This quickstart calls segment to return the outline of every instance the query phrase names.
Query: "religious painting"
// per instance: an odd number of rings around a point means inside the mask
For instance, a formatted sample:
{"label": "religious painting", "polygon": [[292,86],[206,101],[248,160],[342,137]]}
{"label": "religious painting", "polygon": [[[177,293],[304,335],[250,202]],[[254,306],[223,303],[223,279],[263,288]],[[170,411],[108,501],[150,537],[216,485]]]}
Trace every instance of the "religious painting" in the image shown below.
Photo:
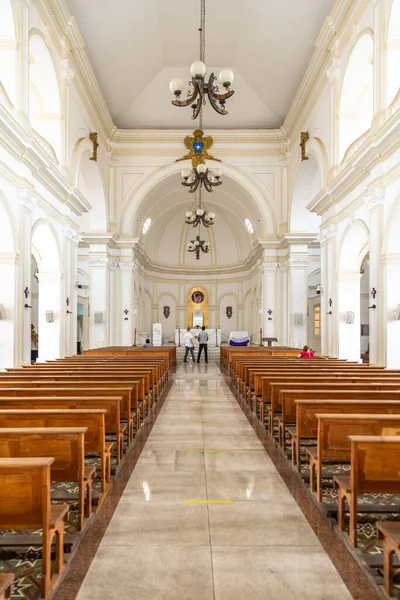
{"label": "religious painting", "polygon": [[191,298],[193,303],[200,304],[204,301],[204,294],[200,291],[194,291]]}
{"label": "religious painting", "polygon": [[167,320],[170,315],[170,307],[166,305],[166,306],[163,307],[163,315]]}
{"label": "religious painting", "polygon": [[229,320],[231,318],[233,314],[233,310],[232,306],[227,306],[226,309],[226,315]]}

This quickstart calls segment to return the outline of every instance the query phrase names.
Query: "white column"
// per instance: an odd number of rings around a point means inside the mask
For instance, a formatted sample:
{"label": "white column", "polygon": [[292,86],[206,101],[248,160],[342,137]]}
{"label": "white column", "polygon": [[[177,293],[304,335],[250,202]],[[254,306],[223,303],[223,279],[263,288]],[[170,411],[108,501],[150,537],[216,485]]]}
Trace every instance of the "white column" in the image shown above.
{"label": "white column", "polygon": [[277,262],[265,262],[260,266],[262,277],[262,321],[263,337],[277,337],[276,332],[276,322],[279,317],[276,307],[277,289]]}
{"label": "white column", "polygon": [[65,58],[62,62],[62,74],[64,82],[63,87],[63,100],[62,104],[63,110],[62,118],[61,145],[61,154],[60,159],[61,167],[67,179],[69,175],[68,165],[70,164],[70,139],[71,117],[70,109],[71,99],[71,84],[75,75],[75,71],[70,66],[68,58]]}
{"label": "white column", "polygon": [[388,369],[400,369],[400,354],[399,350],[400,330],[400,320],[394,319],[394,312],[400,304],[400,292],[399,288],[400,274],[400,254],[383,257],[383,278],[384,300],[385,319],[384,326],[385,333],[384,338],[385,343],[384,354],[384,363]]}
{"label": "white column", "polygon": [[[18,312],[21,316],[21,319],[17,319],[16,325],[19,350],[17,363],[29,364],[31,361],[31,308],[24,308],[24,304],[31,305],[29,292],[31,284],[31,255],[32,251],[31,244],[32,214],[36,206],[36,202],[27,191],[21,191],[18,197],[20,201],[19,218],[20,261],[19,262],[19,288],[17,308]],[[29,297],[25,297],[25,290],[27,291]]]}
{"label": "white column", "polygon": [[[64,316],[64,307],[61,306],[61,273],[47,273],[39,272],[38,276],[39,280],[39,299],[38,310],[39,332],[39,354],[38,361],[45,361],[61,357],[61,323]],[[47,322],[46,315],[47,311],[52,311],[54,322]]]}
{"label": "white column", "polygon": [[369,271],[369,288],[370,292],[374,287],[377,292],[375,300],[370,295],[370,306],[375,305],[378,308],[369,310],[369,360],[371,364],[383,366],[385,362],[384,342],[384,338],[382,334],[385,328],[385,310],[383,288],[382,244],[383,228],[383,207],[385,194],[383,189],[376,189],[371,194],[367,201],[367,205],[369,210],[369,256],[370,260]]}
{"label": "white column", "polygon": [[[90,257],[88,262],[90,271],[90,315],[89,338],[89,347],[92,348],[104,347],[109,345],[110,318],[109,301],[110,273],[110,261],[107,252],[99,252],[95,246],[91,246],[89,254],[94,254],[95,256]],[[95,313],[101,313],[103,318],[103,323],[95,324]]]}
{"label": "white column", "polygon": [[329,350],[329,338],[328,325],[329,321],[328,319],[329,315],[326,314],[325,305],[325,296],[328,285],[327,258],[327,240],[325,236],[321,234],[320,238],[321,258],[321,283],[322,291],[320,296],[321,302],[321,353],[328,356]]}
{"label": "white column", "polygon": [[63,229],[64,239],[63,258],[64,270],[63,287],[62,302],[61,302],[63,319],[62,324],[62,355],[66,356],[77,353],[77,290],[75,284],[77,280],[77,250],[79,239],[77,232],[67,225]]}
{"label": "white column", "polygon": [[[128,262],[119,262],[120,288],[120,297],[121,301],[118,310],[118,319],[122,323],[120,340],[122,345],[132,346],[134,342],[135,316],[134,311],[135,304],[134,291],[134,280],[135,272],[137,267],[136,263],[131,260]],[[124,311],[128,311],[125,315]]]}
{"label": "white column", "polygon": [[336,292],[336,280],[335,276],[336,262],[336,239],[337,225],[332,225],[322,230],[321,247],[321,282],[322,286],[321,301],[321,353],[328,356],[338,356],[337,339],[337,334],[335,326],[336,319],[335,315],[337,311]]}
{"label": "white column", "polygon": [[2,283],[0,290],[0,305],[2,305],[2,320],[0,320],[0,369],[19,366],[18,359],[18,329],[17,325],[21,308],[21,304],[18,300],[17,294],[19,290],[18,281],[18,258],[16,255],[10,256],[0,256],[0,280]]}
{"label": "white column", "polygon": [[290,346],[301,347],[306,344],[307,336],[307,314],[308,292],[308,254],[304,252],[297,253],[291,252],[289,256],[287,276],[288,314],[288,341]]}
{"label": "white column", "polygon": [[[336,322],[339,349],[338,354],[339,358],[353,361],[360,362],[361,349],[360,326],[360,272],[343,272],[338,275],[338,305],[332,316]],[[353,324],[346,324],[345,317],[346,312],[353,312],[355,316]]]}

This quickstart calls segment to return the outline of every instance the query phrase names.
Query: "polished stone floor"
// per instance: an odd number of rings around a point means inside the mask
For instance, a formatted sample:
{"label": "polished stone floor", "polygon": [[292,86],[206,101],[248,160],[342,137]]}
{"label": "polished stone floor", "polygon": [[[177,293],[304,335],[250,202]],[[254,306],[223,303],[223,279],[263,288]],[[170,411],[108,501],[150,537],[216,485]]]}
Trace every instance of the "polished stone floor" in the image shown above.
{"label": "polished stone floor", "polygon": [[190,362],[179,366],[172,388],[141,455],[78,595],[78,600],[292,600],[351,600],[351,596],[231,393],[216,363],[194,365]]}

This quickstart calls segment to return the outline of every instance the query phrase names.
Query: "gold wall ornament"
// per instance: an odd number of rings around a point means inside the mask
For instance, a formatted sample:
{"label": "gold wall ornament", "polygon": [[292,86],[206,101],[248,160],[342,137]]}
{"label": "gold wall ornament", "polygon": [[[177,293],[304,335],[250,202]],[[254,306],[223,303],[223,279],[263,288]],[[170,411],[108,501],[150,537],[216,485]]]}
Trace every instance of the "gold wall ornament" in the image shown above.
{"label": "gold wall ornament", "polygon": [[99,146],[98,139],[98,135],[97,131],[92,133],[91,132],[89,138],[92,143],[92,155],[90,158],[90,160],[98,162],[97,161],[97,150]]}
{"label": "gold wall ornament", "polygon": [[307,132],[301,132],[300,142],[301,152],[301,159],[302,161],[309,160],[309,158],[306,153],[307,152],[306,147],[306,145],[309,140],[309,133]]}
{"label": "gold wall ornament", "polygon": [[203,324],[207,329],[209,326],[209,317],[208,313],[209,307],[209,301],[208,292],[202,287],[198,286],[189,290],[187,298],[187,326],[193,329],[193,314],[196,310],[200,310],[203,315]]}
{"label": "gold wall ornament", "polygon": [[193,136],[186,136],[184,139],[184,145],[190,152],[175,162],[186,160],[191,160],[193,169],[196,169],[199,164],[205,164],[205,159],[221,162],[220,160],[208,154],[208,150],[213,146],[213,139],[210,135],[204,137],[204,133],[201,129],[197,129],[193,132]]}

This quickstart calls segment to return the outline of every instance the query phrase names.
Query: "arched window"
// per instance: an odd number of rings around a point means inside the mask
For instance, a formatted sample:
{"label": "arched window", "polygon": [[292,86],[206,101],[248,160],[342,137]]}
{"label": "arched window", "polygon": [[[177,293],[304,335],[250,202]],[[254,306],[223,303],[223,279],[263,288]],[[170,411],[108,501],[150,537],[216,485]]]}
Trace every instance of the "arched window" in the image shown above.
{"label": "arched window", "polygon": [[147,218],[144,223],[143,226],[142,231],[143,235],[146,235],[150,227],[151,223],[151,218]]}
{"label": "arched window", "polygon": [[373,116],[373,42],[372,38],[369,34],[365,34],[359,39],[352,52],[345,74],[343,82],[340,104],[340,137],[339,141],[340,153],[340,161],[342,161],[346,151],[352,143],[356,141],[360,136],[369,130]]}
{"label": "arched window", "polygon": [[400,70],[399,66],[400,62],[400,0],[393,0],[390,14],[390,18],[388,30],[387,47],[387,101],[389,106],[391,104],[398,92],[400,85]]}
{"label": "arched window", "polygon": [[48,49],[42,38],[38,34],[33,34],[30,39],[29,46],[29,57],[30,61],[29,72],[29,116],[33,129],[42,137],[50,143],[58,158],[59,156],[61,139],[61,108],[58,82],[52,59]]}
{"label": "arched window", "polygon": [[254,233],[254,229],[252,224],[250,220],[247,217],[244,221],[246,227],[249,233],[252,234]]}
{"label": "arched window", "polygon": [[17,45],[13,12],[10,0],[0,0],[0,81],[4,88],[11,102],[15,105],[16,95],[16,45]]}

